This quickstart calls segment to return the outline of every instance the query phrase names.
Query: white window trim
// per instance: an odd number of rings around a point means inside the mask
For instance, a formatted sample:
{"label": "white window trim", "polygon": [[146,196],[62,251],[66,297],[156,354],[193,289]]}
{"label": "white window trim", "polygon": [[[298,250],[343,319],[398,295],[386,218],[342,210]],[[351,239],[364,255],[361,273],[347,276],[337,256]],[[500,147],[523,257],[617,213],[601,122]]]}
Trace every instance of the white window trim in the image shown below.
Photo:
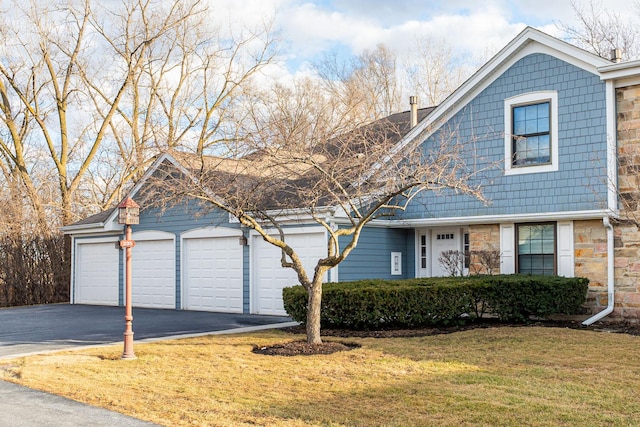
{"label": "white window trim", "polygon": [[[509,98],[504,101],[505,144],[505,175],[515,175],[535,173],[558,171],[558,97],[556,91],[539,91],[516,96]],[[550,101],[550,118],[551,160],[551,164],[513,167],[512,162],[512,108],[515,106],[538,103]]]}

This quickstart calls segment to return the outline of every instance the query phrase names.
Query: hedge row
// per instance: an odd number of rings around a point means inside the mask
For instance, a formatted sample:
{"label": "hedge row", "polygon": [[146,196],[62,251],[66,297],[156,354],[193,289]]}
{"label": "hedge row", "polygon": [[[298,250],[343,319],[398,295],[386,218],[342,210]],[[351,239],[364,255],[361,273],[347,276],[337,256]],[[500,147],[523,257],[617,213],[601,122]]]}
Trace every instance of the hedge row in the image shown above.
{"label": "hedge row", "polygon": [[[448,278],[427,278],[391,281],[375,280],[324,284],[321,311],[321,327],[351,329],[375,329],[389,327],[411,327],[458,324],[470,319],[479,318],[489,314],[506,321],[525,321],[531,317],[543,318],[553,314],[576,314],[585,302],[589,279],[522,275],[497,275]],[[307,293],[301,285],[283,289],[284,309],[295,321],[306,323]]]}

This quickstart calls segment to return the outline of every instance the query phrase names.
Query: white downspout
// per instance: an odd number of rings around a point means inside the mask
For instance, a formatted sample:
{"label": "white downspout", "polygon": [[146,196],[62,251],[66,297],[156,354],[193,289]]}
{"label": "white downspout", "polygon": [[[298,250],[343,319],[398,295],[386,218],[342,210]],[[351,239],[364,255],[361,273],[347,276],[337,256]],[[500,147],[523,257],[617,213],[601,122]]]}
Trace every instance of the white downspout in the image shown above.
{"label": "white downspout", "polygon": [[606,229],[607,227],[607,252],[608,276],[607,281],[608,299],[608,303],[606,308],[588,319],[582,322],[582,325],[588,326],[612,313],[614,306],[614,230],[608,217],[603,217],[603,224]]}

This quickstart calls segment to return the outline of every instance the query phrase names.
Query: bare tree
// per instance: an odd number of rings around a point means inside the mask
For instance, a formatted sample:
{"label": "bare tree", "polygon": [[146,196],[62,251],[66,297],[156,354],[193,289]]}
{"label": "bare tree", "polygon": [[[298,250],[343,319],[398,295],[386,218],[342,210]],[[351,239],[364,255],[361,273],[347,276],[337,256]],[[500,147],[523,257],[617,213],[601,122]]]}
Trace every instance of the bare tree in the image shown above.
{"label": "bare tree", "polygon": [[446,40],[424,37],[416,40],[414,44],[414,50],[416,54],[411,56],[404,65],[409,83],[412,89],[412,94],[416,94],[430,106],[437,106],[462,83],[473,71],[471,67],[462,65],[455,57],[453,50]]}
{"label": "bare tree", "polygon": [[361,54],[346,61],[341,60],[336,53],[327,55],[320,63],[316,64],[316,70],[322,80],[322,90],[330,96],[340,101],[345,110],[344,114],[356,123],[367,123],[387,116],[401,110],[401,96],[402,90],[399,77],[400,71],[398,67],[396,53],[384,45],[380,43],[375,50],[366,50]]}
{"label": "bare tree", "polygon": [[458,250],[449,250],[445,251],[442,251],[438,259],[439,262],[442,267],[451,277],[462,276],[463,274],[464,262],[465,256],[463,252]]}
{"label": "bare tree", "polygon": [[[8,84],[0,88],[5,101],[0,118],[8,131],[0,142],[0,148],[11,166],[18,170],[43,231],[48,230],[48,217],[34,178],[34,169],[28,157],[33,141],[43,144],[37,148],[46,152],[56,172],[60,202],[60,218],[63,225],[72,222],[72,198],[105,138],[109,124],[131,80],[131,76],[143,60],[145,52],[154,39],[161,36],[166,27],[154,28],[144,34],[135,26],[143,21],[131,19],[126,28],[118,28],[121,34],[122,61],[110,70],[113,93],[108,102],[101,106],[102,118],[88,123],[71,123],[72,115],[85,113],[84,104],[91,93],[91,74],[90,63],[97,65],[96,61],[91,61],[90,33],[101,28],[92,19],[91,4],[87,1],[80,4],[70,4],[66,7],[58,8],[51,6],[43,8],[33,2],[25,7],[15,3],[15,13],[19,13],[20,28],[15,24],[3,28],[2,41],[9,58],[0,65],[0,75]],[[128,11],[132,19],[137,14],[145,16],[149,3],[138,3]],[[172,10],[168,16],[168,27],[184,17],[173,17],[176,11]]]}
{"label": "bare tree", "polygon": [[[219,141],[229,137],[230,123],[235,123],[252,89],[252,77],[272,60],[275,51],[270,20],[252,29],[230,23],[214,24],[208,4],[199,0],[128,0],[102,3],[92,0],[73,0],[50,2],[9,0],[0,12],[0,200],[5,202],[0,210],[0,245],[14,254],[5,256],[0,281],[6,304],[51,302],[55,297],[68,298],[69,242],[58,237],[57,229],[112,205],[159,151],[168,147],[179,147],[202,153],[215,149]],[[27,260],[33,255],[50,255],[39,262]]]}
{"label": "bare tree", "polygon": [[574,26],[560,22],[557,27],[565,32],[571,42],[601,57],[610,59],[612,49],[620,49],[624,60],[636,58],[640,55],[640,49],[637,42],[638,32],[635,25],[619,13],[603,7],[601,1],[590,0],[585,8],[577,0],[571,0],[571,6],[578,23]]}
{"label": "bare tree", "polygon": [[475,274],[486,274],[491,275],[498,271],[499,271],[501,257],[500,255],[500,251],[493,249],[472,251],[470,254],[471,260],[471,266],[473,269]]}
{"label": "bare tree", "polygon": [[[227,212],[237,219],[241,225],[255,231],[267,242],[282,250],[281,266],[295,270],[299,282],[308,292],[307,339],[308,343],[320,343],[320,311],[323,279],[328,270],[343,262],[356,247],[364,227],[377,219],[390,217],[406,208],[416,196],[425,191],[454,191],[484,200],[477,180],[470,180],[477,171],[470,169],[463,160],[474,154],[466,151],[473,145],[456,140],[454,135],[444,136],[432,145],[423,145],[424,137],[416,139],[402,146],[397,145],[401,137],[397,123],[385,119],[347,131],[336,132],[333,117],[340,106],[332,102],[321,102],[307,84],[288,89],[280,88],[273,95],[276,100],[254,108],[253,115],[256,132],[253,140],[246,141],[252,153],[240,159],[175,154],[186,169],[170,168],[154,182],[161,189],[150,199],[170,203],[182,202],[184,198],[201,200],[209,207]],[[292,220],[292,215],[322,225],[328,234],[326,256],[318,260],[312,272],[304,268],[299,251],[288,243],[286,224]]]}
{"label": "bare tree", "polygon": [[229,23],[228,28],[211,26],[211,12],[199,1],[128,0],[119,5],[101,5],[90,0],[74,0],[44,4],[33,0],[27,3],[14,1],[11,10],[0,14],[0,48],[3,58],[0,67],[0,159],[3,176],[15,191],[27,194],[31,211],[45,234],[86,214],[85,206],[105,207],[118,198],[121,189],[139,175],[159,149],[181,146],[204,153],[228,135],[229,120],[247,96],[252,76],[274,57],[270,22],[251,30]]}

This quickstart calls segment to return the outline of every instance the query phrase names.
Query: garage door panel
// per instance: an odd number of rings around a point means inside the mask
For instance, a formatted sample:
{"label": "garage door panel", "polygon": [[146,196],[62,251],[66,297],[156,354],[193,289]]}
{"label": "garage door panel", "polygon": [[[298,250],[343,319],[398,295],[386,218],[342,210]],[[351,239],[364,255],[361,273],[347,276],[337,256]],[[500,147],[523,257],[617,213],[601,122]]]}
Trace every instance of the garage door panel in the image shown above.
{"label": "garage door panel", "polygon": [[[281,267],[281,250],[265,241],[259,236],[253,236],[252,247],[254,263],[252,277],[252,284],[254,299],[252,311],[258,314],[285,315],[282,298],[282,288],[297,285],[299,282],[295,270]],[[310,233],[308,234],[295,234],[287,235],[286,239],[289,245],[294,248],[302,260],[303,265],[308,274],[312,274],[318,260],[326,255],[325,233]]]}
{"label": "garage door panel", "polygon": [[185,308],[193,310],[242,313],[243,277],[243,249],[238,243],[238,236],[233,237],[215,237],[189,238],[184,240],[184,274]]}
{"label": "garage door panel", "polygon": [[118,305],[119,293],[119,251],[116,247],[114,242],[102,242],[98,243],[84,243],[76,245],[76,260],[75,293],[74,302],[81,304]]}
{"label": "garage door panel", "polygon": [[175,308],[175,245],[173,240],[167,239],[163,240],[149,240],[138,241],[132,252],[132,304],[136,307],[159,308]]}

